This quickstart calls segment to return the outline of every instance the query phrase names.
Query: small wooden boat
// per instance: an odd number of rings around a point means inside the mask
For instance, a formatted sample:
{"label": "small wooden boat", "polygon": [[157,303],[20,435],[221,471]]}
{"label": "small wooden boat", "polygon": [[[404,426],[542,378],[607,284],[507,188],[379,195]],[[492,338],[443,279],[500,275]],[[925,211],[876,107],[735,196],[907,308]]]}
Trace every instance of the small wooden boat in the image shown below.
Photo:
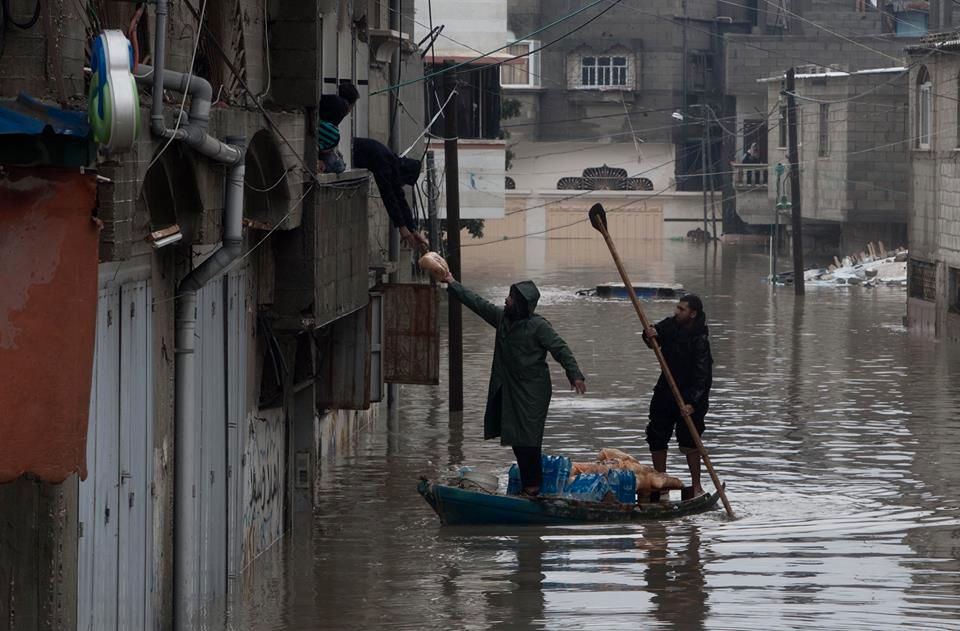
{"label": "small wooden boat", "polygon": [[422,478],[418,485],[418,490],[435,511],[444,525],[492,524],[537,525],[625,522],[639,520],[664,520],[704,512],[715,507],[719,498],[718,492],[708,493],[689,500],[673,501],[665,500],[643,504],[631,504],[588,502],[554,496],[546,496],[531,498],[498,494],[435,482]]}
{"label": "small wooden boat", "polygon": [[[651,282],[633,283],[633,290],[639,299],[653,300],[676,299],[684,295],[684,288],[679,284]],[[577,295],[593,296],[610,299],[628,299],[629,295],[626,286],[622,283],[603,283],[592,289],[577,290]]]}

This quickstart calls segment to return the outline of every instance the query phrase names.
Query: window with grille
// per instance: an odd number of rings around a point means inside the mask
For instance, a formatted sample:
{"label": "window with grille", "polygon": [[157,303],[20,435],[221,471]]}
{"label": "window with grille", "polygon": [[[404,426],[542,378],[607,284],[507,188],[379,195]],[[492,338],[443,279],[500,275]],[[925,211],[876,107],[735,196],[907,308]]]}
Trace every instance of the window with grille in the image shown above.
{"label": "window with grille", "polygon": [[953,312],[960,312],[960,269],[954,268],[950,268],[949,273],[949,287],[950,291],[949,298],[949,309]]}
{"label": "window with grille", "polygon": [[908,292],[910,297],[935,302],[936,298],[936,268],[935,264],[910,258],[908,264]]}
{"label": "window with grille", "polygon": [[526,40],[510,46],[505,50],[515,59],[500,66],[501,74],[501,85],[512,87],[535,87],[540,85],[540,53],[537,49],[541,46],[538,41]]}
{"label": "window with grille", "polygon": [[582,56],[581,61],[581,87],[626,87],[628,83],[628,59],[624,56]]}

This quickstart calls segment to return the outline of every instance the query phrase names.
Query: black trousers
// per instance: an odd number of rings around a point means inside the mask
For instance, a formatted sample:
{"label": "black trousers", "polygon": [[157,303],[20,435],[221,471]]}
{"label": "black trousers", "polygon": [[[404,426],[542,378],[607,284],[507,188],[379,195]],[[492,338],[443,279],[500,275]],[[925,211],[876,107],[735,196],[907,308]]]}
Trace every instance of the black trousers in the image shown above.
{"label": "black trousers", "polygon": [[524,488],[540,488],[542,480],[541,447],[528,447],[512,446],[516,458],[521,478],[521,483]]}

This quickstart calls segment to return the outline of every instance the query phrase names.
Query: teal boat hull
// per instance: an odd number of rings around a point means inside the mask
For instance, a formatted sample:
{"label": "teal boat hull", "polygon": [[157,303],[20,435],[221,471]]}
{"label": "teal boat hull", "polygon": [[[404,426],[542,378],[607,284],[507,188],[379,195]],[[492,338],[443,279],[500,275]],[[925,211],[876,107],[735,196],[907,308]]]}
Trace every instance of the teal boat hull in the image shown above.
{"label": "teal boat hull", "polygon": [[587,502],[553,496],[533,498],[495,494],[438,483],[423,479],[418,485],[418,491],[437,514],[444,525],[478,525],[482,524],[523,525],[552,525],[625,522],[648,520],[666,520],[707,511],[716,507],[719,497],[718,493],[708,493],[689,500],[679,501],[664,501],[647,504],[630,504]]}

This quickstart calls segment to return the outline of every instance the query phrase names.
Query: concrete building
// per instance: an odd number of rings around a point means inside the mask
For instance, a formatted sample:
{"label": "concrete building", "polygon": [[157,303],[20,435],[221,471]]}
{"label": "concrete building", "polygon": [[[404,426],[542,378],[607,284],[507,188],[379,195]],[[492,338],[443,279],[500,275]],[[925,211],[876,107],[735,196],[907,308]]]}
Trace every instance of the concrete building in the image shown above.
{"label": "concrete building", "polygon": [[[500,63],[511,59],[512,52],[502,49],[507,40],[507,0],[482,0],[469,3],[469,8],[455,0],[415,0],[415,38],[425,42],[424,60],[428,74],[437,73],[445,67],[457,65],[450,77],[439,75],[428,79],[420,89],[424,92],[427,105],[428,118],[435,121],[430,130],[434,139],[442,139],[445,135],[445,108],[449,95],[446,79],[457,83],[457,95],[448,105],[457,110],[458,130],[458,159],[460,187],[460,215],[462,219],[482,219],[502,217],[504,205],[504,184],[503,173],[506,156],[506,144],[501,133],[501,112]],[[442,141],[431,145],[435,155],[437,173],[444,173],[444,154]],[[442,194],[443,178],[437,177],[439,189],[438,213],[441,218],[446,217],[446,196]]]}
{"label": "concrete building", "polygon": [[960,339],[960,170],[955,159],[960,144],[960,120],[958,112],[958,78],[960,74],[960,34],[950,33],[930,37],[908,50],[911,63],[909,87],[909,122],[913,141],[910,149],[911,191],[909,218],[909,239],[907,327],[926,336],[954,340]]}
{"label": "concrete building", "polygon": [[[833,255],[860,252],[870,242],[882,242],[890,248],[906,245],[908,148],[907,113],[907,68],[901,67],[844,72],[800,66],[795,88],[798,106],[798,137],[805,250],[830,259]],[[776,202],[776,180],[768,181],[767,165],[737,164],[734,169],[738,213],[743,220],[755,225],[775,223],[772,215]],[[779,114],[772,133],[767,134],[763,154],[769,156],[769,165],[782,164],[788,168],[785,84],[785,75],[779,74],[759,81],[767,90],[767,107]],[[786,172],[782,178],[782,193],[789,196],[789,178]],[[791,218],[785,216],[779,221],[787,228]],[[776,178],[776,170],[771,168],[769,178]]]}
{"label": "concrete building", "polygon": [[[435,381],[437,340],[428,323],[417,330],[417,363],[395,352],[397,314],[414,302],[436,315],[437,295],[427,286],[386,284],[412,255],[387,248],[392,228],[364,170],[316,176],[316,104],[321,94],[335,92],[340,81],[352,80],[362,93],[358,107],[341,123],[341,148],[349,164],[353,136],[370,136],[395,145],[414,142],[425,121],[390,122],[391,101],[401,100],[415,112],[423,109],[421,86],[386,91],[396,76],[421,77],[424,67],[411,41],[411,8],[399,19],[399,3],[344,3],[333,0],[241,0],[236,3],[176,0],[146,4],[100,3],[87,12],[77,3],[43,3],[50,17],[30,23],[34,2],[15,0],[8,5],[23,29],[7,28],[0,58],[0,199],[4,226],[0,260],[8,302],[0,302],[0,379],[24,385],[0,393],[0,629],[192,629],[215,624],[257,557],[297,529],[308,529],[325,457],[385,416],[387,383]],[[117,51],[94,38],[113,28],[122,43],[119,66],[109,66]],[[109,99],[105,84],[117,100],[111,114],[88,104],[87,94]],[[120,130],[138,137],[123,147]]]}
{"label": "concrete building", "polygon": [[[517,215],[505,223],[487,222],[488,236],[539,232],[554,238],[573,234],[549,217],[555,211],[583,213],[604,194],[590,191],[611,190],[609,202],[627,216],[636,210],[647,218],[627,221],[644,228],[630,231],[630,235],[653,239],[685,235],[690,230],[704,228],[704,208],[710,219],[707,231],[713,233],[713,206],[719,217],[722,193],[718,189],[710,202],[701,192],[709,182],[703,166],[717,174],[723,161],[720,125],[713,113],[722,111],[723,60],[723,33],[750,31],[755,10],[721,2],[695,3],[661,2],[587,5],[529,0],[510,0],[509,23],[513,54],[532,54],[502,69],[501,80],[506,101],[515,103],[518,115],[504,121],[511,159],[507,177],[507,213]],[[659,219],[648,221],[653,211]]]}
{"label": "concrete building", "polygon": [[[866,3],[864,12],[857,11],[855,4],[841,0],[808,0],[800,3],[767,3],[759,8],[759,24],[748,34],[726,34],[724,50],[724,116],[731,127],[724,133],[725,155],[733,155],[732,184],[725,210],[729,228],[747,231],[767,230],[768,226],[758,205],[768,181],[775,182],[772,168],[775,163],[768,151],[777,141],[782,116],[777,102],[769,101],[768,85],[756,79],[782,74],[788,68],[801,66],[815,73],[836,72],[855,72],[903,65],[904,48],[914,43],[930,29],[948,28],[955,18],[950,0],[934,0],[929,3]],[[755,141],[761,149],[760,165],[770,165],[759,184],[753,179],[759,165],[745,169],[738,164],[746,149]],[[804,212],[819,213],[804,199]],[[877,127],[881,136],[887,135],[887,130]]]}

